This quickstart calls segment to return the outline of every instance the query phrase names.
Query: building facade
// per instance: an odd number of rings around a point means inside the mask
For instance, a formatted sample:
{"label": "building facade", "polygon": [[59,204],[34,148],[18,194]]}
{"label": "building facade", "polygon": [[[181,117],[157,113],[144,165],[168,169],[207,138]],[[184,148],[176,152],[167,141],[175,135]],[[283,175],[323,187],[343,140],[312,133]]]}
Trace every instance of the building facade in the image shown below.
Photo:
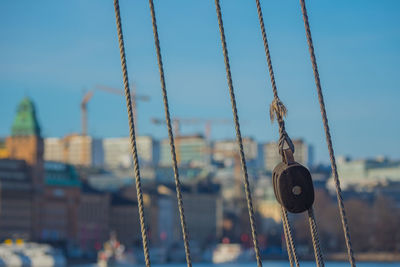
{"label": "building facade", "polygon": [[40,231],[40,209],[42,205],[43,195],[44,159],[43,161],[44,145],[34,103],[28,98],[24,98],[18,105],[16,115],[13,122],[11,130],[11,136],[7,137],[5,146],[8,153],[8,159],[24,160],[30,169],[30,175],[32,183],[32,197],[31,201],[32,209],[32,216],[31,220],[32,226],[32,238],[39,238],[38,234]]}
{"label": "building facade", "polygon": [[[233,165],[235,160],[235,155],[239,155],[239,150],[238,145],[236,140],[222,140],[216,141],[213,145],[212,155],[214,161],[221,162],[225,164],[225,166]],[[249,164],[256,163],[258,156],[258,145],[256,141],[252,138],[243,138],[243,146],[246,160]]]}
{"label": "building facade", "polygon": [[78,243],[83,252],[87,253],[91,253],[99,250],[104,242],[110,237],[110,203],[111,205],[110,194],[98,191],[94,189],[87,184],[83,183],[81,188],[81,192],[78,216]]}
{"label": "building facade", "polygon": [[13,122],[11,132],[11,136],[6,139],[6,148],[8,152],[8,158],[15,159],[20,159],[26,161],[27,164],[31,166],[32,170],[32,176],[35,186],[39,187],[42,185],[43,171],[43,160],[44,146],[43,139],[41,136],[41,132],[36,113],[35,107],[32,101],[28,98],[24,98],[19,104],[17,108],[17,113]]}
{"label": "building facade", "polygon": [[9,155],[8,151],[6,147],[5,139],[1,138],[0,139],[0,159],[7,158],[9,157]]}
{"label": "building facade", "polygon": [[137,202],[119,195],[114,194],[111,198],[110,217],[110,229],[116,236],[119,241],[126,246],[132,246],[135,242],[141,238],[140,231],[140,227],[139,223]]}
{"label": "building facade", "polygon": [[269,176],[261,176],[256,183],[254,191],[254,197],[256,204],[256,210],[260,216],[263,221],[263,225],[268,226],[272,223],[281,223],[281,206],[276,199],[275,194],[273,189],[272,178]]}
{"label": "building facade", "polygon": [[[313,163],[313,149],[311,145],[307,144],[304,140],[300,139],[294,139],[292,141],[295,147],[294,157],[297,162],[307,167],[311,167]],[[264,145],[264,152],[263,150],[264,158],[264,166],[266,170],[272,172],[275,167],[282,161],[281,156],[279,153],[278,144],[275,142],[271,142]]]}
{"label": "building facade", "polygon": [[33,180],[30,166],[23,160],[1,159],[0,162],[0,240],[11,238],[20,238],[28,240],[33,237],[33,223],[32,219],[33,215]]}
{"label": "building facade", "polygon": [[[383,158],[372,159],[356,160],[352,160],[349,158],[343,157],[339,157],[337,161],[337,167],[342,189],[352,188],[358,188],[363,190],[375,188],[375,186],[382,185],[392,182],[400,182],[400,161],[393,161]],[[330,177],[327,185],[332,191],[335,187],[334,184],[333,177]]]}
{"label": "building facade", "polygon": [[103,165],[104,161],[104,154],[103,149],[102,140],[88,136],[73,134],[74,135],[69,135],[63,138],[46,138],[44,142],[44,156],[45,160],[50,161],[56,161],[79,166],[92,167],[99,167]]}
{"label": "building facade", "polygon": [[[220,235],[221,231],[223,214],[222,200],[216,192],[192,192],[183,195],[186,220],[192,240],[196,240],[203,247]],[[178,216],[175,216],[175,237],[180,229],[179,228],[179,221]],[[178,210],[176,209],[174,214],[178,214]],[[173,201],[176,201],[175,197]]]}
{"label": "building facade", "polygon": [[40,210],[40,240],[47,242],[64,242],[67,244],[76,240],[77,238],[78,224],[78,211],[80,200],[80,181],[76,171],[72,165],[56,162],[45,162],[45,180],[43,200]]}
{"label": "building facade", "polygon": [[45,138],[44,141],[44,158],[46,161],[65,162],[66,162],[65,156],[66,150],[65,144],[62,138],[52,137],[50,138]]}
{"label": "building facade", "polygon": [[[103,141],[103,145],[105,164],[108,168],[129,168],[132,164],[132,154],[130,140],[127,136],[122,138],[105,138]],[[159,143],[150,136],[139,136],[136,138],[137,146],[137,151],[139,159],[142,164],[146,166],[152,166],[157,165],[159,156]]]}
{"label": "building facade", "polygon": [[[206,140],[203,136],[197,135],[192,136],[179,136],[175,138],[176,155],[178,164],[182,165],[199,166],[203,166],[207,165],[210,161],[210,150],[208,144]],[[159,164],[162,166],[171,166],[172,162],[171,151],[169,139],[165,139],[160,142],[160,160]]]}
{"label": "building facade", "polygon": [[[217,192],[208,191],[206,192],[200,191],[192,187],[189,191],[183,189],[184,206],[187,228],[190,235],[190,239],[202,247],[213,241],[215,237],[220,235],[221,231],[223,214],[222,201]],[[157,191],[149,195],[149,210],[151,210],[149,224],[151,231],[151,242],[155,245],[170,247],[174,245],[179,245],[182,238],[182,233],[176,196],[173,186],[157,185]]]}

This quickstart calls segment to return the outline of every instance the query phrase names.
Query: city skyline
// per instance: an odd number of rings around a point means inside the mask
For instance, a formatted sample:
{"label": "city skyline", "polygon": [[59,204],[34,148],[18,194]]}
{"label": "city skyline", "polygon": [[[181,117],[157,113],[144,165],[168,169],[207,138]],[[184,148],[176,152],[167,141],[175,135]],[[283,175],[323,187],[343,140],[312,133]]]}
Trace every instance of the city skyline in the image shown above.
{"label": "city skyline", "polygon": [[[112,3],[76,2],[64,6],[48,2],[45,10],[33,4],[1,3],[0,32],[4,37],[1,43],[0,82],[0,110],[2,114],[0,136],[7,136],[15,113],[15,108],[24,95],[30,96],[36,103],[44,137],[63,136],[72,132],[80,132],[80,102],[83,88],[91,89],[96,83],[122,88]],[[397,136],[400,131],[397,116],[399,109],[397,103],[399,78],[395,72],[400,53],[397,48],[400,40],[398,22],[396,18],[400,5],[395,1],[383,3],[338,1],[334,3],[310,3],[311,23],[336,153],[356,157],[372,157],[383,154],[393,158],[400,158],[397,149],[400,143]],[[232,118],[226,84],[213,1],[187,4],[177,1],[168,4],[158,1],[156,6],[160,27],[160,36],[165,65],[172,117]],[[300,11],[298,3],[280,3],[273,1],[263,3],[273,62],[275,68],[280,96],[288,108],[287,129],[292,138],[303,138],[315,147],[317,161],[327,161],[328,157],[304,34]],[[277,127],[268,121],[268,107],[272,97],[254,3],[246,5],[238,1],[222,3],[237,99],[243,134],[264,142],[277,140]],[[138,134],[150,134],[157,138],[166,137],[165,128],[152,125],[150,119],[154,117],[164,118],[147,2],[121,2],[130,78],[137,86],[138,93],[151,95],[151,103],[138,103]],[[97,91],[89,105],[89,133],[97,137],[128,136],[128,130],[124,98]],[[213,139],[234,138],[233,124],[213,128]],[[185,127],[182,131],[190,133],[203,131],[203,127]]]}
{"label": "city skyline", "polygon": [[[26,98],[20,102],[12,128],[12,133],[0,147],[7,152],[0,160],[1,204],[1,217],[0,238],[6,241],[3,246],[10,248],[14,238],[17,244],[23,245],[24,240],[57,244],[68,258],[83,257],[94,260],[97,252],[102,257],[101,243],[106,250],[108,233],[117,238],[118,242],[140,254],[140,236],[137,201],[136,186],[130,169],[122,157],[118,164],[118,156],[129,155],[129,138],[103,139],[104,151],[108,156],[103,167],[98,165],[102,152],[95,148],[102,145],[89,136],[75,135],[65,137],[63,141],[56,138],[43,139],[36,115],[36,109],[33,102]],[[243,220],[247,215],[238,165],[235,141],[221,142],[213,149],[215,162],[206,160],[201,165],[198,156],[207,149],[205,139],[182,137],[177,144],[177,157],[184,166],[180,167],[181,192],[184,194],[187,224],[193,241],[199,242],[198,259],[211,248],[216,254],[220,243],[234,245],[240,249],[250,248],[249,227],[247,220]],[[396,245],[399,239],[393,234],[398,227],[399,209],[400,161],[376,160],[352,161],[338,158],[337,167],[349,216],[349,223],[355,237],[354,248],[362,253],[370,252],[369,260],[377,260],[375,249],[381,252],[383,246],[388,253],[385,259],[396,260]],[[157,163],[154,143],[150,138],[138,139],[138,148],[144,148],[143,141],[147,144],[147,149],[138,150],[138,156],[154,162],[146,167],[141,166],[144,204],[151,231],[150,239],[150,249],[164,248],[166,255],[174,254],[175,249],[180,250],[180,228],[175,201],[173,172],[167,159],[162,159],[167,166]],[[282,239],[281,210],[276,198],[276,185],[270,171],[281,159],[274,144],[265,146],[266,158],[264,167],[254,169],[248,165],[260,236],[270,241],[260,243],[264,257],[271,257],[268,248],[274,249],[274,259],[285,257]],[[332,216],[337,212],[334,179],[329,168],[319,166],[311,170],[317,199],[315,209],[320,222],[321,235],[326,240],[337,240],[333,242],[323,242],[328,256],[345,250],[345,244],[339,242],[342,234]],[[304,255],[312,255],[310,242],[304,240],[307,227],[301,217],[293,218],[295,234],[304,245]],[[293,140],[296,150],[295,161],[304,165],[310,162],[309,147],[301,141]],[[254,159],[257,145],[254,140],[244,139],[245,154]],[[160,262],[184,261],[184,257],[165,258],[159,255]],[[374,237],[363,238],[368,230]],[[211,262],[210,257],[204,257],[202,261]],[[340,223],[339,214],[336,215],[336,223]],[[75,248],[71,251],[67,248],[70,244]],[[165,150],[170,150],[165,142]]]}

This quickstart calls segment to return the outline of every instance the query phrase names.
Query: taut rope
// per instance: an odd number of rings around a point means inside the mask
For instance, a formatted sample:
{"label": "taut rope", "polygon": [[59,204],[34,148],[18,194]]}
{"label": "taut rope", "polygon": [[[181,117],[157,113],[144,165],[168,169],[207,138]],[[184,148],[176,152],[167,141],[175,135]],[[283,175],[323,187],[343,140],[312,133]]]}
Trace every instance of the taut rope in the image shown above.
{"label": "taut rope", "polygon": [[314,49],[307,12],[306,6],[304,0],[300,0],[306,34],[309,50],[316,86],[324,128],[326,137],[326,140],[330,157],[331,166],[335,184],[338,203],[341,219],[348,255],[349,261],[352,267],[356,266],[352,245],[349,230],[345,209],[339,180],[336,163],[329,127],[324,100],[322,92],[321,84]]}
{"label": "taut rope", "polygon": [[[271,122],[276,117],[279,127],[280,138],[279,139],[279,151],[283,160],[284,158],[283,152],[285,141],[294,154],[294,146],[285,129],[284,117],[286,116],[287,110],[286,108],[280,100],[278,95],[269,48],[265,27],[264,20],[261,8],[260,0],[256,0],[257,11],[260,25],[261,31],[270,77],[274,98],[274,99],[270,107],[270,112]],[[323,267],[324,265],[323,259],[319,243],[319,239],[316,221],[312,207],[308,212],[310,228],[312,240],[316,262],[318,267]],[[286,210],[282,206],[282,210],[284,229],[284,231],[286,226],[285,236],[289,241],[288,254],[291,252],[297,267],[299,265],[293,240],[291,229]],[[289,255],[289,260],[292,266],[291,254]]]}
{"label": "taut rope", "polygon": [[163,99],[165,114],[166,121],[168,130],[169,141],[171,150],[172,162],[173,167],[177,198],[181,225],[187,265],[188,267],[192,267],[190,252],[188,235],[183,204],[183,200],[180,183],[179,176],[178,164],[176,154],[174,139],[170,114],[167,94],[164,73],[164,71],[161,53],[160,43],[158,35],[157,24],[155,13],[153,0],[149,0],[154,38],[157,56],[160,78]]}
{"label": "taut rope", "polygon": [[262,263],[259,251],[256,228],[255,223],[254,211],[251,193],[248,176],[247,168],[244,151],[242,138],[240,129],[240,125],[237,111],[236,102],[233,85],[230,68],[229,59],[225,37],[224,28],[222,18],[221,10],[219,0],[215,0],[216,9],[218,20],[220,34],[227,78],[230,96],[232,107],[233,117],[235,126],[237,141],[239,147],[239,151],[243,174],[243,179],[248,209],[252,236],[257,264],[258,267],[262,267]]}
{"label": "taut rope", "polygon": [[133,115],[133,111],[131,99],[131,95],[129,85],[128,75],[126,63],[126,59],[123,36],[120,14],[119,2],[118,0],[114,0],[114,6],[116,18],[117,32],[119,42],[121,65],[123,75],[123,79],[125,91],[125,96],[127,105],[128,117],[130,133],[130,140],[134,166],[134,172],[135,176],[137,197],[139,214],[140,223],[145,261],[146,267],[150,267],[150,260],[148,244],[148,240],[146,231],[144,213],[143,196],[142,191],[139,164],[138,160],[135,129],[135,124]]}

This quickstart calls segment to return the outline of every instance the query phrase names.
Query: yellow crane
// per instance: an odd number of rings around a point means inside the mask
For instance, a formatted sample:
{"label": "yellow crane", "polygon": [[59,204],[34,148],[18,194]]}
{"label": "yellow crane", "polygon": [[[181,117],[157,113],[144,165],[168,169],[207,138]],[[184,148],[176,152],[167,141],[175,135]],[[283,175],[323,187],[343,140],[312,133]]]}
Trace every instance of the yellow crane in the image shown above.
{"label": "yellow crane", "polygon": [[[91,90],[85,93],[81,102],[81,110],[82,136],[86,136],[88,132],[88,122],[87,107],[88,103],[91,99],[93,97],[94,91],[95,90],[99,90],[119,95],[125,95],[124,90],[119,89],[102,85],[96,85],[93,90]],[[133,110],[133,114],[135,123],[137,122],[136,107],[137,100],[138,101],[149,101],[150,97],[146,95],[137,95],[135,92],[135,87],[131,87],[131,97]]]}
{"label": "yellow crane", "polygon": [[[140,95],[136,94],[136,88],[137,87],[133,86],[130,88],[131,98],[132,108],[135,125],[137,129],[137,114],[136,109],[137,101],[142,101],[146,102],[150,101],[150,97],[147,95]],[[125,91],[123,90],[107,86],[101,85],[97,85],[96,84],[95,89],[118,95],[125,95]]]}

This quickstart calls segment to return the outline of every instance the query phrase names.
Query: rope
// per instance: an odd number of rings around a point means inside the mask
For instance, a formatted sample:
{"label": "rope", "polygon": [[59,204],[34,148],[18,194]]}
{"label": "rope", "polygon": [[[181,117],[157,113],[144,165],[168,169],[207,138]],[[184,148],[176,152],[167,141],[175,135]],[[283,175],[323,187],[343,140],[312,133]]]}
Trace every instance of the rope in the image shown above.
{"label": "rope", "polygon": [[264,47],[267,61],[270,78],[274,97],[274,99],[270,106],[270,118],[272,123],[276,117],[279,127],[280,138],[278,143],[280,155],[283,157],[283,150],[285,141],[294,154],[295,149],[293,144],[285,129],[285,123],[283,119],[287,115],[287,110],[286,108],[279,98],[272,64],[269,48],[265,27],[260,1],[256,0],[257,11],[261,30]]}
{"label": "rope", "polygon": [[262,12],[260,2],[259,0],[256,0],[257,10],[263,40],[268,66],[273,92],[274,96],[275,99],[279,99],[274,75],[269,48],[269,47],[266,34],[265,26]]}
{"label": "rope", "polygon": [[225,37],[224,28],[222,18],[221,10],[219,0],[215,0],[216,9],[218,20],[220,34],[226,71],[227,79],[232,107],[233,117],[235,126],[237,141],[239,147],[239,151],[241,163],[243,174],[243,179],[246,197],[248,209],[254,249],[258,267],[262,267],[262,263],[259,251],[255,221],[254,212],[251,194],[246,163],[239,121],[232,79],[231,75],[229,59]]}
{"label": "rope", "polygon": [[[284,155],[283,150],[286,142],[288,146],[294,154],[295,148],[290,138],[285,129],[285,123],[283,118],[286,116],[287,112],[286,108],[279,98],[273,69],[265,27],[260,1],[256,0],[257,11],[258,15],[261,32],[266,56],[270,78],[273,92],[274,98],[270,106],[270,118],[272,122],[276,117],[279,127],[279,133],[280,137],[278,142],[279,152],[282,157],[282,160],[284,160]],[[293,266],[293,259],[297,267],[299,264],[294,243],[291,229],[288,218],[287,212],[282,205],[281,207],[282,213],[282,219],[286,241],[287,248],[288,252],[290,265]]]}
{"label": "rope", "polygon": [[167,95],[163,65],[159,38],[153,0],[149,0],[150,10],[151,14],[153,31],[156,50],[159,70],[162,93],[167,126],[173,166],[175,184],[181,225],[186,258],[187,266],[190,267],[192,266],[190,252],[188,235],[183,204],[183,199],[181,190],[181,186],[179,178],[178,162],[177,161],[175,146],[171,120]]}
{"label": "rope", "polygon": [[137,151],[135,128],[135,124],[133,115],[133,111],[131,99],[131,95],[129,87],[128,75],[126,63],[126,58],[124,44],[121,21],[120,15],[119,0],[114,0],[114,6],[116,18],[117,32],[118,36],[120,53],[122,73],[123,73],[123,80],[125,91],[125,96],[127,105],[128,117],[130,133],[130,139],[131,147],[133,158],[135,179],[138,204],[139,216],[142,237],[144,257],[145,257],[145,263],[147,267],[150,267],[150,258],[149,254],[148,241],[145,224],[144,211],[143,198],[138,158]]}
{"label": "rope", "polygon": [[289,238],[288,233],[286,221],[283,219],[284,217],[284,210],[282,206],[281,207],[282,217],[282,222],[284,233],[286,245],[289,261],[291,267],[294,267],[293,258],[293,252],[289,242]]}
{"label": "rope", "polygon": [[314,75],[318,96],[322,118],[330,157],[331,166],[335,184],[338,203],[341,219],[348,255],[349,261],[352,267],[356,266],[352,245],[349,230],[343,199],[341,191],[340,182],[338,176],[337,168],[330,132],[322,90],[320,80],[313,44],[307,12],[306,6],[304,0],[300,0],[306,34]]}
{"label": "rope", "polygon": [[313,208],[310,208],[308,211],[308,215],[312,240],[314,251],[317,267],[325,267],[324,262],[320,246],[319,238],[316,221],[315,218]]}
{"label": "rope", "polygon": [[284,229],[286,226],[286,232],[285,237],[288,239],[289,247],[290,250],[296,266],[299,267],[299,263],[295,246],[292,233],[291,226],[289,222],[288,215],[286,209],[282,206],[281,206],[283,225],[284,223]]}

